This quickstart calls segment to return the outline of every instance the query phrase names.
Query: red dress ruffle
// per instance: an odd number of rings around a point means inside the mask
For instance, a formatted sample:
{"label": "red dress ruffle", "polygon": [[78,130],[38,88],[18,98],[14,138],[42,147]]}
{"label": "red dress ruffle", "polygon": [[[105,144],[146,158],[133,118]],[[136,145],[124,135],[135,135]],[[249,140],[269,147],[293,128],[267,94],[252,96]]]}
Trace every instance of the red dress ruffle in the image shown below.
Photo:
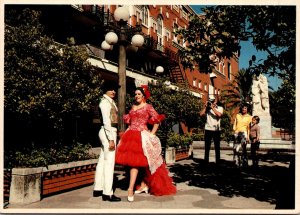
{"label": "red dress ruffle", "polygon": [[148,162],[146,157],[143,152],[141,140],[141,132],[136,130],[127,130],[122,136],[121,140],[120,141],[116,150],[116,163],[121,165],[135,167],[146,167],[148,166]]}
{"label": "red dress ruffle", "polygon": [[173,183],[173,181],[171,177],[169,176],[169,172],[164,162],[156,171],[152,176],[149,170],[149,168],[147,168],[145,180],[146,183],[149,188],[150,193],[156,196],[169,195],[177,194],[176,193],[176,187]]}

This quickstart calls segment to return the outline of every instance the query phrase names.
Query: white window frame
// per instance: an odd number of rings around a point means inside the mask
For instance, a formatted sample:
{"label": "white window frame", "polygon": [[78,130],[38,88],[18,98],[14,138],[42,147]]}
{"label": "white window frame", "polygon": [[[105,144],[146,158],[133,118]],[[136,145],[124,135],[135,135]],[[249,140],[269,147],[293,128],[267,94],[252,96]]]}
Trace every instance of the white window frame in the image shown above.
{"label": "white window frame", "polygon": [[147,6],[143,6],[141,14],[142,14],[142,24],[146,26],[147,28],[149,24],[149,12]]}

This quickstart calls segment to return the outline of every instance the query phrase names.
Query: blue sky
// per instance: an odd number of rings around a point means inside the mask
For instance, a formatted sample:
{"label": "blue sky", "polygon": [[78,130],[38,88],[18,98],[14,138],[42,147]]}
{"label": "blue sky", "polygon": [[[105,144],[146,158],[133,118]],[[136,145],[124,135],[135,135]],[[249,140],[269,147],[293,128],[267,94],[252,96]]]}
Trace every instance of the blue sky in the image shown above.
{"label": "blue sky", "polygon": [[[240,43],[241,47],[241,49],[239,61],[239,67],[240,69],[249,67],[249,60],[251,59],[252,55],[256,55],[256,57],[257,61],[266,58],[266,53],[262,52],[258,52],[255,48],[250,41],[244,41]],[[276,77],[268,77],[269,85],[275,90],[279,89],[278,88],[281,84],[281,80]],[[202,13],[201,8],[206,7],[203,5],[190,5],[196,13]]]}

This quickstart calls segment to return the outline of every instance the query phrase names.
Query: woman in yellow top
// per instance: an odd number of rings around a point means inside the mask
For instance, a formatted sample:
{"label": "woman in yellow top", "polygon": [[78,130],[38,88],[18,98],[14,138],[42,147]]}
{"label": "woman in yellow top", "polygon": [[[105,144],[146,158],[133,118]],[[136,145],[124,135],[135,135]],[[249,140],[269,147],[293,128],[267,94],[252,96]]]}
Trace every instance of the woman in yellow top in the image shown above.
{"label": "woman in yellow top", "polygon": [[[240,109],[240,113],[238,113],[235,119],[233,126],[234,135],[235,139],[233,147],[233,161],[234,159],[236,165],[239,166],[241,165],[241,159],[242,161],[243,166],[247,166],[248,162],[247,156],[246,145],[247,147],[247,142],[249,142],[250,128],[250,124],[252,120],[252,116],[248,113],[248,106],[247,104],[243,104]],[[242,148],[242,154],[241,156],[239,152],[240,148]]]}

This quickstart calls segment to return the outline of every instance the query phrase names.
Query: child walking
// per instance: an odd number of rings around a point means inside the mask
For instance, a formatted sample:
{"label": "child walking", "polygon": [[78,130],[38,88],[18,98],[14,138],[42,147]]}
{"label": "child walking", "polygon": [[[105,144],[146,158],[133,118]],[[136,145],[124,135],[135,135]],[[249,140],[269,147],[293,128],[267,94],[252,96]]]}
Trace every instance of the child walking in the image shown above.
{"label": "child walking", "polygon": [[253,116],[252,118],[252,122],[250,124],[250,135],[251,151],[252,165],[253,167],[257,167],[258,165],[257,150],[259,149],[260,139],[260,126],[258,125],[260,120],[261,119],[257,116]]}

